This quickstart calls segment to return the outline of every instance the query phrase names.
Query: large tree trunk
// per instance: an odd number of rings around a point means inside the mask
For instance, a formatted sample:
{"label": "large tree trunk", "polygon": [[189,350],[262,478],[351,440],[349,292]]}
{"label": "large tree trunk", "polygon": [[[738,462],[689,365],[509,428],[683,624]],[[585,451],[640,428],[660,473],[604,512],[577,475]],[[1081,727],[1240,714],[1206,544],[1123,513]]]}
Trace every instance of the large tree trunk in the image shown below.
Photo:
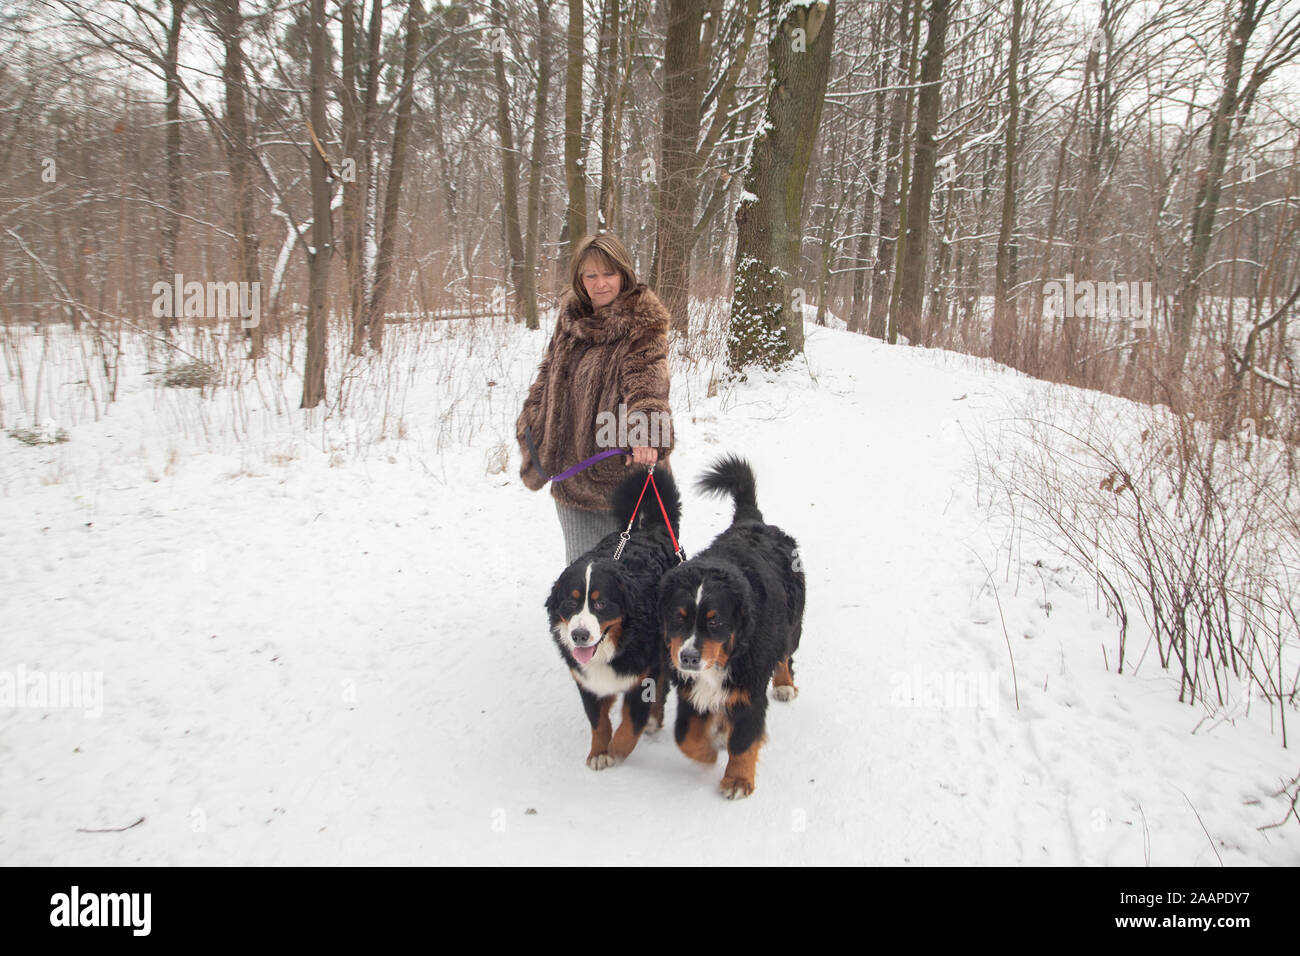
{"label": "large tree trunk", "polygon": [[690,263],[699,174],[697,148],[700,114],[700,78],[703,72],[700,60],[700,31],[707,0],[669,0],[664,60],[664,94],[661,115],[661,153],[657,176],[658,188],[656,248],[650,282],[672,318],[673,328],[685,332],[688,326]]}
{"label": "large tree trunk", "polygon": [[583,142],[582,87],[584,60],[583,42],[584,30],[583,0],[568,0],[567,56],[565,102],[565,177],[568,199],[568,207],[566,219],[568,232],[564,258],[566,266],[570,253],[588,233],[586,194],[586,182],[582,146]]}
{"label": "large tree trunk", "polygon": [[[903,133],[910,97],[910,58],[906,41],[909,35],[906,1],[900,0],[898,12],[899,74],[903,81],[893,94],[889,123],[886,178],[881,207],[880,222],[875,268],[873,272],[868,321],[868,335],[896,342],[896,331],[887,325],[900,217],[899,186],[905,151]],[[919,11],[920,0],[914,0]]]}
{"label": "large tree trunk", "polygon": [[[258,260],[259,243],[254,214],[254,161],[252,157],[245,99],[242,48],[242,20],[238,0],[218,0],[225,48],[223,76],[226,97],[227,157],[233,195],[234,232],[237,244],[237,282],[260,283],[260,272]],[[245,331],[250,340],[250,358],[261,358],[263,349],[263,329],[261,323]],[[237,327],[241,322],[237,316],[234,321]]]}
{"label": "large tree trunk", "polygon": [[509,88],[506,78],[503,53],[505,20],[501,10],[500,0],[491,0],[491,15],[493,24],[499,31],[493,45],[493,68],[497,102],[496,123],[501,152],[503,176],[503,215],[509,260],[508,269],[513,289],[514,313],[516,319],[522,311],[521,300],[524,282],[523,273],[525,258],[518,206],[519,176],[519,154],[515,147],[513,130],[510,115]]}
{"label": "large tree trunk", "polygon": [[[733,300],[728,338],[728,365],[734,372],[751,365],[778,367],[803,348],[803,315],[791,308],[791,292],[800,271],[801,225],[804,182],[818,130],[827,82],[836,8],[835,0],[782,8],[785,15],[773,31],[769,46],[769,92],[765,122],[756,136],[745,178],[745,193],[735,214],[738,228]],[[781,7],[779,0],[772,0],[769,10],[773,20]]]}
{"label": "large tree trunk", "polygon": [[896,344],[899,333],[899,303],[901,291],[901,283],[898,271],[907,251],[909,205],[912,185],[912,166],[914,146],[914,108],[918,63],[918,54],[922,17],[922,0],[914,0],[910,31],[910,51],[907,65],[899,181],[899,211],[896,242],[894,251],[895,275],[891,286],[888,309],[889,323],[887,339],[890,344]]}
{"label": "large tree trunk", "polygon": [[1227,51],[1222,92],[1212,118],[1206,166],[1199,181],[1194,202],[1187,263],[1173,318],[1174,345],[1170,357],[1171,372],[1181,372],[1190,346],[1202,276],[1207,262],[1231,139],[1231,124],[1244,118],[1237,116],[1238,98],[1247,45],[1257,24],[1256,0],[1240,0],[1240,8]]}
{"label": "large tree trunk", "polygon": [[[849,332],[862,333],[867,327],[867,290],[871,269],[870,247],[871,231],[874,224],[882,170],[885,164],[880,155],[884,139],[887,96],[888,64],[882,57],[876,77],[877,88],[869,171],[861,217],[852,287],[852,304],[847,328]],[[887,36],[889,8],[886,6],[877,22],[876,45],[883,50]]]}
{"label": "large tree trunk", "polygon": [[616,109],[619,91],[616,87],[619,75],[618,56],[621,27],[621,0],[605,0],[598,56],[597,75],[601,88],[601,174],[598,205],[598,227],[601,232],[614,229],[615,201],[617,197],[614,161],[619,139],[618,123],[622,113]]}
{"label": "large tree trunk", "polygon": [[[341,39],[342,91],[340,97],[342,113],[342,243],[349,298],[349,313],[352,324],[351,353],[359,356],[363,352],[367,293],[362,264],[362,250],[366,176],[369,170],[365,155],[369,148],[370,134],[365,125],[367,93],[363,98],[360,81],[364,60],[359,45],[355,0],[343,0],[341,7]],[[375,0],[375,7],[379,6],[381,0]]]}
{"label": "large tree trunk", "polygon": [[[1036,328],[1043,323],[1043,290],[1047,282],[1052,276],[1053,253],[1061,210],[1069,149],[1079,116],[1080,102],[1076,99],[1069,124],[1059,142],[1046,234],[1046,241],[1030,312]],[[1055,316],[1053,320],[1053,339],[1057,323],[1061,324],[1064,359],[1067,369],[1074,369],[1077,356],[1077,338],[1072,324],[1066,324],[1065,316]]]}
{"label": "large tree trunk", "polygon": [[310,125],[311,129],[310,176],[313,212],[312,248],[308,250],[309,274],[309,304],[307,328],[307,352],[305,362],[301,408],[314,408],[325,398],[325,376],[328,328],[327,291],[330,259],[333,247],[329,181],[321,144],[327,137],[326,92],[326,53],[328,41],[323,0],[310,0]]}
{"label": "large tree trunk", "polygon": [[542,169],[544,165],[546,137],[545,132],[550,75],[550,0],[536,0],[539,28],[537,48],[538,84],[534,115],[534,126],[527,205],[527,232],[525,250],[525,261],[520,292],[524,315],[528,329],[539,329],[537,277],[540,239],[539,230]]}
{"label": "large tree trunk", "polygon": [[1008,96],[1008,111],[1005,136],[1005,177],[999,234],[996,254],[994,315],[992,334],[992,351],[994,360],[1006,364],[1016,365],[1015,347],[1017,335],[1017,314],[1010,297],[1013,283],[1011,238],[1016,212],[1017,137],[1019,114],[1019,91],[1017,73],[1019,63],[1021,26],[1023,17],[1023,0],[1012,0],[1012,16],[1007,86]]}
{"label": "large tree trunk", "polygon": [[950,0],[932,0],[928,15],[928,35],[920,72],[920,90],[917,109],[916,141],[912,177],[908,198],[905,251],[899,272],[899,331],[915,342],[921,333],[922,307],[929,220],[936,156],[935,136],[937,131],[942,92],[940,83]]}
{"label": "large tree trunk", "polygon": [[[712,83],[710,91],[701,105],[701,116],[715,92],[717,103],[709,129],[705,133],[697,153],[696,168],[703,171],[722,137],[726,136],[731,141],[727,149],[727,159],[721,164],[725,169],[732,166],[737,147],[734,134],[737,126],[737,117],[734,109],[737,93],[737,85],[750,51],[760,11],[760,0],[747,0],[741,39],[725,75],[719,80]],[[726,201],[728,176],[720,175],[713,188],[701,216],[696,220],[692,234],[692,244],[688,261],[693,258],[694,249]],[[711,22],[721,19],[721,0],[714,0]],[[708,49],[701,48],[701,63],[709,59]],[[719,263],[725,240],[717,242]],[[748,124],[751,111],[745,111],[744,123]],[[704,74],[702,82],[709,78]],[[710,36],[716,38],[711,30]]]}
{"label": "large tree trunk", "polygon": [[[176,272],[176,262],[180,221],[183,208],[182,173],[181,167],[182,147],[180,108],[180,86],[178,72],[179,40],[186,0],[171,0],[172,19],[168,30],[165,67],[166,74],[165,93],[166,99],[165,112],[167,128],[166,143],[168,209],[162,221],[161,265],[160,274],[169,281]],[[178,323],[178,318],[173,316],[160,318],[160,328],[166,332],[174,331]]]}
{"label": "large tree trunk", "polygon": [[396,243],[402,184],[404,178],[406,149],[411,121],[414,77],[419,51],[419,40],[423,22],[423,11],[419,0],[410,0],[408,5],[401,85],[398,92],[392,152],[386,186],[381,239],[372,299],[369,305],[369,344],[375,351],[381,351],[387,293],[391,284]]}

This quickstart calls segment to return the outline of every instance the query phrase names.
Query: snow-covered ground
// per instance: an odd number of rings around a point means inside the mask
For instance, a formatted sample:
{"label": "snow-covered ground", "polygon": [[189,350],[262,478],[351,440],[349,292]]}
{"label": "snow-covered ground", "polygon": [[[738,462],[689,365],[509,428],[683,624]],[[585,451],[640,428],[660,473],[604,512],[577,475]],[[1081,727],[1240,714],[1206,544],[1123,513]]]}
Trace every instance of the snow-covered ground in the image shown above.
{"label": "snow-covered ground", "polygon": [[[419,347],[389,346],[389,377],[349,379],[353,411],[326,420],[297,411],[295,380],[218,388],[208,400],[129,371],[107,416],[63,414],[69,442],[31,447],[0,435],[0,684],[28,697],[0,705],[0,864],[822,863],[1199,865],[1300,863],[1300,828],[1257,829],[1283,816],[1274,793],[1298,768],[1265,710],[1222,722],[1177,702],[1174,679],[1154,667],[1114,674],[1115,633],[1090,588],[1056,556],[1025,541],[1012,568],[970,476],[968,435],[991,428],[1040,383],[955,353],[905,348],[809,325],[806,363],[706,395],[710,368],[675,358],[676,475],[689,480],[722,451],[740,452],[755,464],[764,514],[799,539],[810,593],[792,703],[772,702],[754,796],[731,803],[716,793],[722,765],[702,769],[679,754],[668,730],[642,741],[627,763],[596,774],[585,766],[589,732],[576,691],[548,637],[542,602],[562,563],[562,539],[550,498],[520,484],[513,417],[549,334],[500,324],[457,338],[445,324]],[[700,550],[729,521],[729,506],[688,492],[681,536],[689,553]],[[88,674],[79,707],[34,699],[33,681]]]}

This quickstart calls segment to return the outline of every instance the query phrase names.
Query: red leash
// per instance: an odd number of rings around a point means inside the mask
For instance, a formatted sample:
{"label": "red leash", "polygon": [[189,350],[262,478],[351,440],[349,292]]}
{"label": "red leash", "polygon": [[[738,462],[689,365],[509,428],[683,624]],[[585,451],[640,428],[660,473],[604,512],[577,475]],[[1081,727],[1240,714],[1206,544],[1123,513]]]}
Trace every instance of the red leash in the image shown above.
{"label": "red leash", "polygon": [[620,541],[614,553],[614,560],[618,560],[630,536],[632,525],[638,512],[647,487],[653,487],[658,502],[676,554],[680,563],[686,560],[682,550],[676,538],[664,505],[656,484],[653,479],[654,464],[650,464],[647,478],[626,529],[620,535]]}

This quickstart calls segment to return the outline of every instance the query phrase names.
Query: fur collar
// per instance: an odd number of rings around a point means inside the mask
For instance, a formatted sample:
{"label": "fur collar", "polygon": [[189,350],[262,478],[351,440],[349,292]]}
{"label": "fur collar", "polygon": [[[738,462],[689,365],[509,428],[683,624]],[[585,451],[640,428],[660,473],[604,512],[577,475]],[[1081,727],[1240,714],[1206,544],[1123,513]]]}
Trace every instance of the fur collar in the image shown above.
{"label": "fur collar", "polygon": [[658,332],[666,336],[670,325],[670,316],[658,298],[645,283],[639,283],[631,289],[619,295],[614,301],[590,314],[583,314],[581,304],[571,291],[566,294],[559,310],[559,321],[562,328],[576,339],[599,343],[614,341],[630,336],[639,336],[651,332]]}

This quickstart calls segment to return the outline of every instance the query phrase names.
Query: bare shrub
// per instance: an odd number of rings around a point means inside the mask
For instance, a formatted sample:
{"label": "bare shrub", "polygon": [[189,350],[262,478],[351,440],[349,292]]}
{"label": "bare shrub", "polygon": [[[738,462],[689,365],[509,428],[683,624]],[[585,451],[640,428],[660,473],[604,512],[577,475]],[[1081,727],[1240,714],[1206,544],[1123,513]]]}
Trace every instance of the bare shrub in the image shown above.
{"label": "bare shrub", "polygon": [[1132,669],[1140,668],[1152,643],[1161,667],[1178,674],[1179,700],[1229,715],[1259,699],[1275,710],[1285,746],[1287,713],[1296,707],[1299,677],[1294,670],[1300,636],[1300,504],[1291,446],[1247,435],[1226,441],[1215,438],[1215,425],[1159,407],[1139,406],[1073,390],[1059,408],[1038,406],[1022,413],[976,451],[981,472],[992,478],[995,505],[1005,508],[1013,523],[1064,554],[1087,573],[1118,621],[1118,671],[1131,660],[1130,633],[1140,621],[1149,636]]}

